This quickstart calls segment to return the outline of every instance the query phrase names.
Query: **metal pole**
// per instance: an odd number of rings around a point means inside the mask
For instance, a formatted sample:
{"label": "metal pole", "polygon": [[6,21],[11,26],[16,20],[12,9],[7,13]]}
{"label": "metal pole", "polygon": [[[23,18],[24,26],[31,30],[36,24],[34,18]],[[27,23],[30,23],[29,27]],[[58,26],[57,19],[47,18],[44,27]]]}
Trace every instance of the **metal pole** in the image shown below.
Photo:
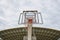
{"label": "metal pole", "polygon": [[32,19],[28,19],[28,40],[32,40]]}

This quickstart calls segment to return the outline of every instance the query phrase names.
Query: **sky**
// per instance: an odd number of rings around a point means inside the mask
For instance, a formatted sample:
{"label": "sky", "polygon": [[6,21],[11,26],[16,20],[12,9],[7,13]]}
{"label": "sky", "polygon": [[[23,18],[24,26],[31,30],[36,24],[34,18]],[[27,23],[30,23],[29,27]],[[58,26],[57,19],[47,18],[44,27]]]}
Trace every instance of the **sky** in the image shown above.
{"label": "sky", "polygon": [[41,12],[43,20],[43,24],[42,25],[40,24],[34,26],[38,26],[44,28],[48,28],[53,29],[60,30],[60,0],[0,0],[0,30],[4,30],[12,28],[21,27],[21,25],[18,25],[19,14],[25,10],[36,10],[40,12]]}

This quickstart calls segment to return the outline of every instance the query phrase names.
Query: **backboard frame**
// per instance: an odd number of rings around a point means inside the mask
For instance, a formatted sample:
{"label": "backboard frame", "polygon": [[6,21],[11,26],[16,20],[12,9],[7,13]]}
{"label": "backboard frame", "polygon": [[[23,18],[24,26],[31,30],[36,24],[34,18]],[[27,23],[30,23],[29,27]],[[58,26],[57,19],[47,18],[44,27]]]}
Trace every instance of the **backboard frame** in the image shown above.
{"label": "backboard frame", "polygon": [[[37,20],[38,22],[36,22],[35,23],[33,22],[32,24],[43,24],[43,19],[42,19],[42,16],[41,13],[35,10],[35,11],[23,11],[23,13],[20,13],[20,15],[19,15],[19,20],[18,20],[18,23],[20,25],[20,24],[26,24],[26,15],[28,12],[31,12],[35,14],[35,19],[34,19],[35,21]],[[36,19],[36,16],[38,16],[38,14],[40,14],[40,18],[41,18],[41,23],[39,23],[39,17],[37,17],[37,19]],[[20,23],[20,20],[22,20],[23,21],[24,20],[24,22]],[[24,15],[22,16],[22,19],[20,19],[21,15]],[[27,16],[30,16],[30,15],[27,15]],[[25,17],[25,18],[24,18]],[[35,19],[36,19],[36,20]]]}

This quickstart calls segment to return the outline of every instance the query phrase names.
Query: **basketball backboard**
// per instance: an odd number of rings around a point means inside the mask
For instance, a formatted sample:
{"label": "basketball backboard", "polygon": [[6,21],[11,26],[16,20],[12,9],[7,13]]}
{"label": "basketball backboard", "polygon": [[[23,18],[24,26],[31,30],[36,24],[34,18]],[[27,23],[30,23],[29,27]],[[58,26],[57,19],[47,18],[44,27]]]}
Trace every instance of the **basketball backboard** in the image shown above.
{"label": "basketball backboard", "polygon": [[23,13],[20,13],[18,24],[26,24],[28,20],[28,19],[32,19],[33,22],[31,23],[36,24],[43,24],[42,16],[41,13],[35,10],[31,11],[23,11]]}

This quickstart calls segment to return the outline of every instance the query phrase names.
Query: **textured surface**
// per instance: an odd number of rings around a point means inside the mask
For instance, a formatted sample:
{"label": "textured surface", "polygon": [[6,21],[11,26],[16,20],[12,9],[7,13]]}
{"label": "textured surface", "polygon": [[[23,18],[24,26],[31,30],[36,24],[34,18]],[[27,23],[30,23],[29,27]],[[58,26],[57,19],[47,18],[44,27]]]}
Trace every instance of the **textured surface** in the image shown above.
{"label": "textured surface", "polygon": [[[58,40],[56,39],[60,38],[60,31],[54,30],[52,29],[40,28],[35,27],[33,28],[33,32],[32,37],[35,33],[35,37],[36,35],[37,40]],[[18,28],[10,29],[2,31],[0,31],[0,38],[2,38],[4,40],[23,40],[23,37],[26,36],[27,36],[27,29],[26,31],[25,27],[21,27],[23,28]]]}

